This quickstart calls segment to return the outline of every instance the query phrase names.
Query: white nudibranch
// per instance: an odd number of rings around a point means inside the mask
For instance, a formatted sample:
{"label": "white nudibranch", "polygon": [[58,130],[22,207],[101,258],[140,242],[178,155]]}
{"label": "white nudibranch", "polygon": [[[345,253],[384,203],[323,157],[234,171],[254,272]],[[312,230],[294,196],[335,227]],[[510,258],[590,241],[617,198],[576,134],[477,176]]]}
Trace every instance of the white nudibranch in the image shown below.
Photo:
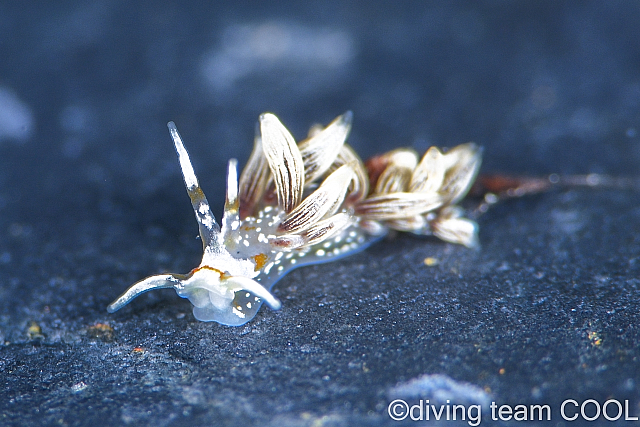
{"label": "white nudibranch", "polygon": [[481,149],[473,143],[462,144],[446,152],[432,146],[421,159],[413,149],[398,149],[371,159],[365,164],[345,142],[351,128],[352,114],[348,112],[337,118],[325,128],[312,127],[308,138],[298,143],[274,114],[266,113],[260,116],[260,130],[255,138],[253,151],[238,180],[236,159],[230,160],[228,166],[226,198],[221,226],[217,223],[198,181],[183,142],[173,122],[168,125],[177,153],[185,184],[198,223],[204,251],[201,264],[186,275],[170,273],[149,277],[133,285],[107,308],[113,314],[140,294],[154,289],[171,288],[192,303],[194,316],[200,321],[214,321],[227,325],[241,325],[251,320],[265,301],[272,309],[279,309],[282,303],[269,292],[274,284],[291,269],[313,263],[327,262],[361,250],[393,229],[424,235],[432,234],[446,241],[472,247],[477,245],[478,224],[462,216],[464,211],[456,205],[470,189],[481,163]]}

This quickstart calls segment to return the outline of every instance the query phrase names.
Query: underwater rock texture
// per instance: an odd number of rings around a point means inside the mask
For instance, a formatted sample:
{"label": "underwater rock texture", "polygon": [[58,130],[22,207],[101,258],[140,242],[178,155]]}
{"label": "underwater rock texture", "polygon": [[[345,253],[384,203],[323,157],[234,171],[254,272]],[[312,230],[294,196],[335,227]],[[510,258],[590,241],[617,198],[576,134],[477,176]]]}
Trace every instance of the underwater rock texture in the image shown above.
{"label": "underwater rock texture", "polygon": [[243,165],[252,149],[254,124],[261,112],[274,111],[299,140],[316,121],[325,124],[349,108],[355,116],[349,144],[364,158],[405,145],[422,152],[431,145],[452,146],[472,140],[484,147],[483,171],[530,175],[588,173],[640,176],[640,115],[639,6],[634,2],[516,3],[470,1],[440,4],[371,2],[267,5],[247,2],[171,5],[160,2],[58,2],[39,7],[7,2],[0,5],[0,195],[0,425],[193,425],[366,426],[394,425],[386,406],[395,398],[455,399],[456,404],[549,404],[553,421],[560,421],[559,406],[565,399],[629,400],[632,415],[640,414],[637,373],[640,369],[640,191],[573,189],[506,201],[479,217],[481,249],[475,250],[399,233],[348,259],[294,270],[272,289],[283,306],[278,312],[264,307],[252,322],[237,328],[195,321],[189,303],[168,290],[144,295],[114,315],[105,308],[124,288],[145,276],[166,271],[187,271],[199,262],[201,245],[165,123],[174,119],[187,145],[201,184],[219,220],[223,208],[226,162],[233,156]]}

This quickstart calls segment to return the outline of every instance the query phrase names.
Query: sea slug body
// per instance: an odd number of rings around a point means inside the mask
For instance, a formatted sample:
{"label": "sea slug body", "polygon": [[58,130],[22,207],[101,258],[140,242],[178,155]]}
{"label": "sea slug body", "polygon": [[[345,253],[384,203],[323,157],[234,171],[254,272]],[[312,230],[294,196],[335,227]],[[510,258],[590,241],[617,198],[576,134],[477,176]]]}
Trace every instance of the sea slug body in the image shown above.
{"label": "sea slug body", "polygon": [[307,264],[327,262],[363,249],[392,229],[420,234],[432,234],[446,241],[472,247],[477,245],[478,228],[475,222],[463,217],[463,210],[455,204],[466,195],[476,176],[481,162],[481,149],[473,143],[463,144],[445,152],[432,146],[421,159],[413,149],[397,149],[363,163],[355,152],[345,143],[351,127],[352,113],[346,112],[324,128],[313,127],[308,138],[298,143],[274,114],[266,113],[260,116],[260,130],[255,138],[253,152],[238,179],[236,159],[229,160],[224,214],[219,226],[199,184],[187,152],[173,122],[167,124],[176,149],[186,188],[193,207],[203,245],[202,263],[187,275],[171,273],[152,276],[134,284],[107,308],[114,313],[142,293],[155,289],[172,288],[182,297],[191,300],[194,316],[199,320],[237,326],[252,320],[264,301],[274,310],[282,305],[270,292],[274,284],[290,270]]}

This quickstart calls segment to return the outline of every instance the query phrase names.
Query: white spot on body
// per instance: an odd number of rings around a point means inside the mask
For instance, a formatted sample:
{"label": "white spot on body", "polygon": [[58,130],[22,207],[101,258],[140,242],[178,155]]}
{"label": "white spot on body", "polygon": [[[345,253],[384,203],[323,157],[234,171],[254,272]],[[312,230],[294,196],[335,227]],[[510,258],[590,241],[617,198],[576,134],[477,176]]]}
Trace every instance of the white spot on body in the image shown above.
{"label": "white spot on body", "polygon": [[208,229],[212,229],[215,222],[213,218],[209,215],[205,215],[202,219],[202,224]]}
{"label": "white spot on body", "polygon": [[264,272],[267,274],[269,273],[271,269],[274,265],[274,263],[272,262],[268,263],[264,268]]}

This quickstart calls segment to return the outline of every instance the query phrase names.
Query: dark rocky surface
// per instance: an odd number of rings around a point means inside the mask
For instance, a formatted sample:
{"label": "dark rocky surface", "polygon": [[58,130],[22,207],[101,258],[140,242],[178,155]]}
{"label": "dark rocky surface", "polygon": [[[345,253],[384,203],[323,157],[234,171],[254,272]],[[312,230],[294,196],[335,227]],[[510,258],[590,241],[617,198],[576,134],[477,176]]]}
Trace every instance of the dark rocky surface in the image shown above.
{"label": "dark rocky surface", "polygon": [[[189,303],[168,290],[145,295],[114,315],[106,313],[106,305],[137,279],[164,271],[187,272],[199,262],[200,242],[165,123],[174,119],[190,151],[202,185],[218,216],[223,208],[225,164],[229,157],[248,158],[256,119],[262,111],[274,111],[298,138],[315,122],[326,123],[349,108],[356,115],[350,143],[364,157],[400,146],[451,146],[471,139],[484,146],[484,171],[532,175],[586,173],[638,176],[640,161],[640,8],[636,2],[424,2],[282,3],[278,6],[250,2],[167,4],[165,2],[58,2],[36,7],[17,2],[0,3],[0,340],[0,425],[307,426],[394,426],[386,407],[396,397],[465,404],[549,404],[554,425],[562,420],[559,409],[565,399],[629,400],[631,416],[640,414],[640,191],[569,189],[501,203],[479,218],[482,247],[478,252],[428,239],[397,234],[348,259],[293,271],[274,287],[284,306],[277,312],[264,307],[251,323],[236,328],[194,321]],[[427,256],[440,260],[438,266],[425,266]],[[482,425],[491,425],[490,412],[483,412]]]}

